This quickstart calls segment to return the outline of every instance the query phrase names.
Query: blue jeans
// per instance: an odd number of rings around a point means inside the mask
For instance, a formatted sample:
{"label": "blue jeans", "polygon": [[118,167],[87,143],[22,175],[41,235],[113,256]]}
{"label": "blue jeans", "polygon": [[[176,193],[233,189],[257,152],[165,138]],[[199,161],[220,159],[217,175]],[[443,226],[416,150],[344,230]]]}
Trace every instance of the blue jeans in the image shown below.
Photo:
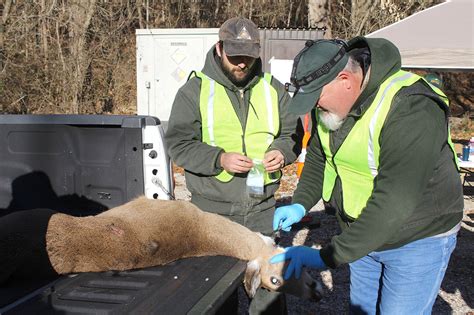
{"label": "blue jeans", "polygon": [[430,314],[446,270],[452,252],[456,246],[457,232],[447,236],[437,237],[431,237],[415,241],[396,249],[374,252],[350,264],[350,314]]}

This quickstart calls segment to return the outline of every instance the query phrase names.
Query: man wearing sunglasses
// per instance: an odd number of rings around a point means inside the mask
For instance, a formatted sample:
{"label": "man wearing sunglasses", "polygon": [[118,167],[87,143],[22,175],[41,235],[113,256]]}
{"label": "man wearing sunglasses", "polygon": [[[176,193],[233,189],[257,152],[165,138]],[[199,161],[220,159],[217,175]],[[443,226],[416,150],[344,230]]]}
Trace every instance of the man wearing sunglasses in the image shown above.
{"label": "man wearing sunglasses", "polygon": [[322,198],[328,211],[336,213],[342,232],[319,250],[303,246],[291,247],[284,253],[273,257],[271,263],[289,260],[285,277],[299,276],[304,266],[319,269],[334,268],[345,263],[350,264],[350,311],[354,314],[430,314],[455,245],[463,209],[462,189],[456,163],[456,155],[449,135],[448,118],[449,111],[447,99],[443,92],[415,74],[401,70],[401,59],[398,49],[388,40],[357,37],[346,43],[336,40],[312,41],[295,57],[291,79],[294,94],[289,110],[300,115],[312,111],[314,131],[307,152],[304,168],[291,205],[277,208],[272,227],[287,230],[298,221]]}
{"label": "man wearing sunglasses", "polygon": [[[260,39],[259,30],[253,22],[244,18],[230,18],[219,29],[219,42],[209,50],[202,72],[194,72],[186,83],[177,93],[172,109],[166,136],[170,156],[177,165],[185,168],[186,184],[192,195],[190,201],[203,210],[220,214],[253,230],[266,234],[272,234],[272,219],[275,208],[274,194],[279,186],[282,168],[295,160],[299,151],[300,143],[296,137],[297,116],[288,112],[290,98],[283,85],[269,74],[263,73],[260,55]],[[259,289],[250,304],[250,315],[265,312],[278,314],[286,311],[284,295]],[[235,313],[237,309],[237,299],[233,308],[227,302],[225,313]]]}

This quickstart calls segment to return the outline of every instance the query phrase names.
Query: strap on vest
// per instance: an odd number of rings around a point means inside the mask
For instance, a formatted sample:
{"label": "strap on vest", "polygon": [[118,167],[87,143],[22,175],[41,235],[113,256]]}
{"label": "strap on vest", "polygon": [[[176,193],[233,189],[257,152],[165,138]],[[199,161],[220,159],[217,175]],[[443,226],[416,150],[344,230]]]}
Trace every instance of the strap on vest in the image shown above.
{"label": "strap on vest", "polygon": [[[378,138],[375,138],[375,134],[376,126],[379,121],[380,110],[381,110],[386,98],[386,94],[389,93],[389,95],[393,85],[398,85],[400,81],[404,82],[413,78],[413,74],[409,72],[399,72],[396,76],[391,78],[386,86],[385,86],[381,96],[376,104],[371,105],[371,106],[375,105],[375,110],[370,122],[369,129],[369,144],[368,161],[370,170],[373,177],[377,176],[378,172],[378,162],[375,157],[375,141],[378,141]],[[389,107],[389,111],[393,103],[393,98]],[[384,120],[388,115],[386,112]],[[385,85],[387,81],[382,84],[382,86]]]}
{"label": "strap on vest", "polygon": [[201,78],[196,74],[198,73],[194,70],[192,70],[188,76],[187,81],[188,81],[193,77],[197,77]]}

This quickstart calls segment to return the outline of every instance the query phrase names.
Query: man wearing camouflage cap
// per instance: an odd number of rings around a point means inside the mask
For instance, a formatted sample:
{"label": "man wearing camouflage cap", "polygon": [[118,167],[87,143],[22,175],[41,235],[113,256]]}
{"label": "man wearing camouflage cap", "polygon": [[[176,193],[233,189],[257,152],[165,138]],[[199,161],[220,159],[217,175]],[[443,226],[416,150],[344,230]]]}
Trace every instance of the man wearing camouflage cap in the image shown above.
{"label": "man wearing camouflage cap", "polygon": [[439,89],[417,75],[401,70],[401,59],[398,49],[388,40],[358,37],[347,43],[337,40],[310,41],[302,51],[295,57],[291,79],[295,92],[289,110],[301,115],[312,110],[313,124],[316,128],[309,145],[302,174],[293,198],[293,205],[277,208],[272,227],[287,230],[298,221],[322,198],[327,209],[336,214],[342,231],[320,250],[303,246],[291,247],[284,253],[272,258],[272,262],[291,260],[284,277],[299,276],[303,266],[319,269],[334,268],[345,263],[350,264],[350,313],[358,314],[430,314],[455,245],[463,210],[462,189],[456,163],[456,155],[449,135],[447,98]]}
{"label": "man wearing camouflage cap", "polygon": [[[238,17],[227,20],[219,29],[219,41],[208,51],[203,71],[192,73],[189,80],[177,93],[172,109],[166,136],[170,156],[177,165],[185,168],[186,184],[192,195],[190,200],[203,210],[220,214],[253,230],[267,234],[272,232],[271,220],[273,216],[275,204],[274,194],[279,185],[282,168],[295,160],[299,151],[299,142],[296,137],[297,116],[287,112],[290,98],[283,85],[269,74],[262,72],[262,63],[259,56],[260,48],[260,38],[258,29],[253,22],[245,18]],[[286,312],[285,296],[259,289],[250,304],[250,313],[255,314],[264,312],[281,313]],[[261,172],[253,172],[259,163]],[[234,311],[238,310],[235,304]]]}

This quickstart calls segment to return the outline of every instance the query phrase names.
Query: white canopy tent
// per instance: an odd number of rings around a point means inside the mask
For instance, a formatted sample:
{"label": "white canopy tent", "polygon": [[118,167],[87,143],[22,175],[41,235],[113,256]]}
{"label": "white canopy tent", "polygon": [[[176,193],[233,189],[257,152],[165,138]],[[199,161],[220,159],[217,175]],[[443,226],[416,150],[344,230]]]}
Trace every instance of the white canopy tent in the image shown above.
{"label": "white canopy tent", "polygon": [[391,41],[399,48],[402,58],[402,68],[427,68],[437,70],[474,70],[474,0],[448,0],[448,1],[424,10],[386,27],[367,35],[367,37],[378,38],[385,38]]}

